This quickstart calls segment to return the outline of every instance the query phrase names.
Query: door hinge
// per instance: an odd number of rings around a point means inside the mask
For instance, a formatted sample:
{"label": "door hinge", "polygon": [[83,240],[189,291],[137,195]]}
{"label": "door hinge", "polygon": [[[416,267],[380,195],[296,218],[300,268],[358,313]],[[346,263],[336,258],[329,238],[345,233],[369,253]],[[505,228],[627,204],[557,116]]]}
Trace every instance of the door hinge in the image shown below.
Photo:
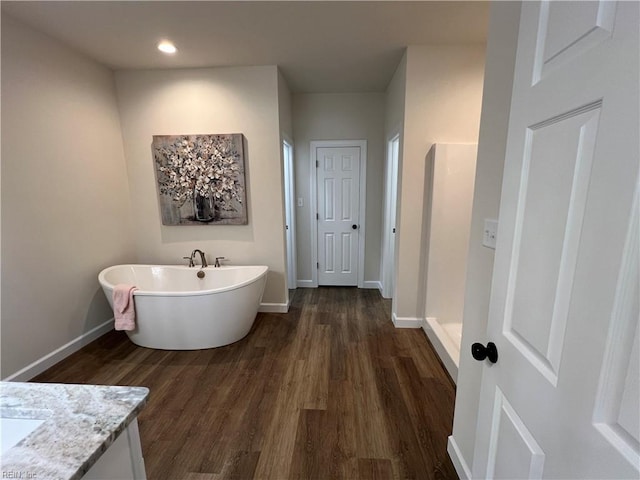
{"label": "door hinge", "polygon": [[317,269],[319,269],[319,261],[317,264]]}
{"label": "door hinge", "polygon": [[320,161],[316,160],[316,168],[320,167],[319,166],[319,162]]}
{"label": "door hinge", "polygon": [[319,220],[319,215],[320,214],[316,213],[316,219]]}

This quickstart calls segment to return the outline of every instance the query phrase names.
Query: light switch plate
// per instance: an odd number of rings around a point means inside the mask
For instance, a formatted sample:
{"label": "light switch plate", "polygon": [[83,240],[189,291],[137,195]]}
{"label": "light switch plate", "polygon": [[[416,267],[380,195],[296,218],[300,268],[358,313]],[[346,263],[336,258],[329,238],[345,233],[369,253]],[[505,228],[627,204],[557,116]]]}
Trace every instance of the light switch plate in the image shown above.
{"label": "light switch plate", "polygon": [[497,232],[498,226],[498,221],[493,219],[485,219],[484,222],[483,239],[482,244],[489,248],[495,249],[496,247]]}
{"label": "light switch plate", "polygon": [[297,200],[297,207],[302,207],[304,206],[303,197],[298,197]]}

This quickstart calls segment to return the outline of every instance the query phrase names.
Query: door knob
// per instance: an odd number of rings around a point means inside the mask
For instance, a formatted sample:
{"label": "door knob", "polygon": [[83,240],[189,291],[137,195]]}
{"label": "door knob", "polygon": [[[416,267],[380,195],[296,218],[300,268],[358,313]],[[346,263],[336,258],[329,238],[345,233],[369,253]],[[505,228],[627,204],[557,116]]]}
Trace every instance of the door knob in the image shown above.
{"label": "door knob", "polygon": [[488,342],[486,347],[480,343],[476,343],[472,344],[471,349],[472,355],[475,360],[482,361],[488,358],[491,363],[496,363],[498,359],[498,353],[496,345],[492,342]]}
{"label": "door knob", "polygon": [[354,224],[352,226],[353,231],[354,230],[358,229],[358,225]]}

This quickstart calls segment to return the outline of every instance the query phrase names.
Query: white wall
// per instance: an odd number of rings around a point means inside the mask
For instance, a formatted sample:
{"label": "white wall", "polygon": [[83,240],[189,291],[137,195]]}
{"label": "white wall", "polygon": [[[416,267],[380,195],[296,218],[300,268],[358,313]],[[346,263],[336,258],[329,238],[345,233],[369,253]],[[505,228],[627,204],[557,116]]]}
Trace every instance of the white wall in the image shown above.
{"label": "white wall", "polygon": [[396,294],[393,304],[393,312],[398,320],[415,321],[417,327],[424,310],[424,264],[421,247],[424,192],[425,158],[433,143],[476,143],[478,136],[484,65],[484,46],[410,46],[407,50],[405,105],[403,147],[401,158],[399,201],[399,216],[397,242],[397,268]]}
{"label": "white wall", "polygon": [[382,196],[384,165],[384,143],[385,95],[381,93],[356,93],[352,94],[294,94],[293,100],[296,182],[296,196],[303,198],[304,207],[297,207],[297,219],[298,281],[311,281],[312,271],[311,233],[311,222],[315,220],[315,212],[311,212],[310,157],[310,142],[316,140],[367,140],[366,234],[364,282],[377,282],[380,278],[380,262],[382,207]]}
{"label": "white wall", "polygon": [[406,95],[407,56],[405,52],[387,88],[385,96],[385,138],[388,140],[399,133],[402,140],[403,135],[405,115]]}
{"label": "white wall", "polygon": [[471,344],[477,341],[484,342],[489,308],[489,299],[494,257],[494,250],[481,246],[484,218],[498,219],[498,215],[506,142],[520,10],[519,2],[491,2],[486,64],[473,207],[471,225],[471,234],[467,267],[463,331],[453,430],[453,437],[462,458],[468,467],[472,466],[482,368],[482,364],[472,359],[469,353]]}
{"label": "white wall", "polygon": [[[203,250],[211,261],[217,256],[225,256],[230,264],[265,264],[270,268],[263,303],[285,304],[286,300],[286,280],[281,149],[278,95],[278,72],[275,66],[254,67],[190,69],[116,72],[116,81],[134,219],[136,248],[141,263],[178,263],[195,248]],[[160,217],[151,145],[153,135],[197,134],[242,133],[245,137],[245,165],[249,224],[240,226],[163,226]]]}
{"label": "white wall", "polygon": [[293,125],[292,106],[293,98],[286,80],[280,71],[278,71],[278,104],[280,133],[293,141]]}
{"label": "white wall", "polygon": [[430,174],[425,175],[425,191],[430,193],[430,211],[425,213],[426,232],[428,236],[428,258],[426,276],[425,316],[437,319],[438,323],[462,323],[467,257],[469,242],[477,148],[475,144],[438,144],[432,147],[428,160],[430,164],[427,168]]}
{"label": "white wall", "polygon": [[31,29],[3,13],[2,18],[2,278],[2,378],[10,375],[82,335],[111,318],[112,314],[97,281],[98,272],[106,266],[135,260],[129,194],[115,94],[114,78],[111,71],[69,50],[53,39]]}

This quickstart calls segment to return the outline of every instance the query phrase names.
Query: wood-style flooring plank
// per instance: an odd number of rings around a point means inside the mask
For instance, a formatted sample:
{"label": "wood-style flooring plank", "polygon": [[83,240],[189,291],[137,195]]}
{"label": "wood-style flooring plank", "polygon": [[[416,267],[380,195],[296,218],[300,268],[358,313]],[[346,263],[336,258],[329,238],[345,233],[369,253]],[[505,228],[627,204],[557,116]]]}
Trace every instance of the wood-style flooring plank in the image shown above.
{"label": "wood-style flooring plank", "polygon": [[292,461],[299,418],[301,409],[303,384],[300,380],[303,376],[305,364],[304,360],[294,360],[289,369],[278,392],[272,417],[265,436],[254,478],[275,479],[283,479],[288,478]]}
{"label": "wood-style flooring plank", "polygon": [[349,351],[347,356],[348,368],[348,377],[353,393],[356,430],[356,453],[359,458],[373,457],[378,458],[383,458],[391,452],[390,435],[385,417],[384,406],[377,386],[375,370],[372,360],[366,353],[365,345],[355,345]]}
{"label": "wood-style flooring plank", "polygon": [[314,325],[312,330],[311,345],[313,345],[306,360],[302,379],[303,393],[303,401],[301,407],[305,409],[319,409],[326,410],[327,406],[329,382],[330,355],[331,335],[331,327],[326,325]]}
{"label": "wood-style flooring plank", "polygon": [[325,410],[317,410],[303,409],[300,414],[289,478],[293,480],[316,479],[314,478],[336,479],[339,474],[331,469],[341,460],[332,458],[336,444],[337,446],[336,429],[332,427],[334,422],[329,418],[330,413]]}
{"label": "wood-style flooring plank", "polygon": [[354,390],[350,382],[346,380],[330,382],[330,390],[328,407],[329,411],[333,413],[336,442],[335,448],[336,454],[333,456],[340,459],[340,463],[339,467],[340,477],[346,479],[357,478],[357,452],[358,438],[354,394]]}
{"label": "wood-style flooring plank", "polygon": [[391,462],[387,459],[358,459],[358,471],[360,480],[386,480],[393,477],[392,467]]}
{"label": "wood-style flooring plank", "polygon": [[239,342],[221,348],[195,351],[168,351],[147,349],[133,345],[122,331],[108,333],[35,378],[34,381],[149,386],[149,402],[138,418],[148,479],[152,480],[311,479],[454,479],[458,478],[445,450],[452,425],[455,388],[422,330],[395,329],[390,319],[390,301],[382,299],[378,291],[336,287],[296,290],[288,314],[258,314],[250,334]]}

